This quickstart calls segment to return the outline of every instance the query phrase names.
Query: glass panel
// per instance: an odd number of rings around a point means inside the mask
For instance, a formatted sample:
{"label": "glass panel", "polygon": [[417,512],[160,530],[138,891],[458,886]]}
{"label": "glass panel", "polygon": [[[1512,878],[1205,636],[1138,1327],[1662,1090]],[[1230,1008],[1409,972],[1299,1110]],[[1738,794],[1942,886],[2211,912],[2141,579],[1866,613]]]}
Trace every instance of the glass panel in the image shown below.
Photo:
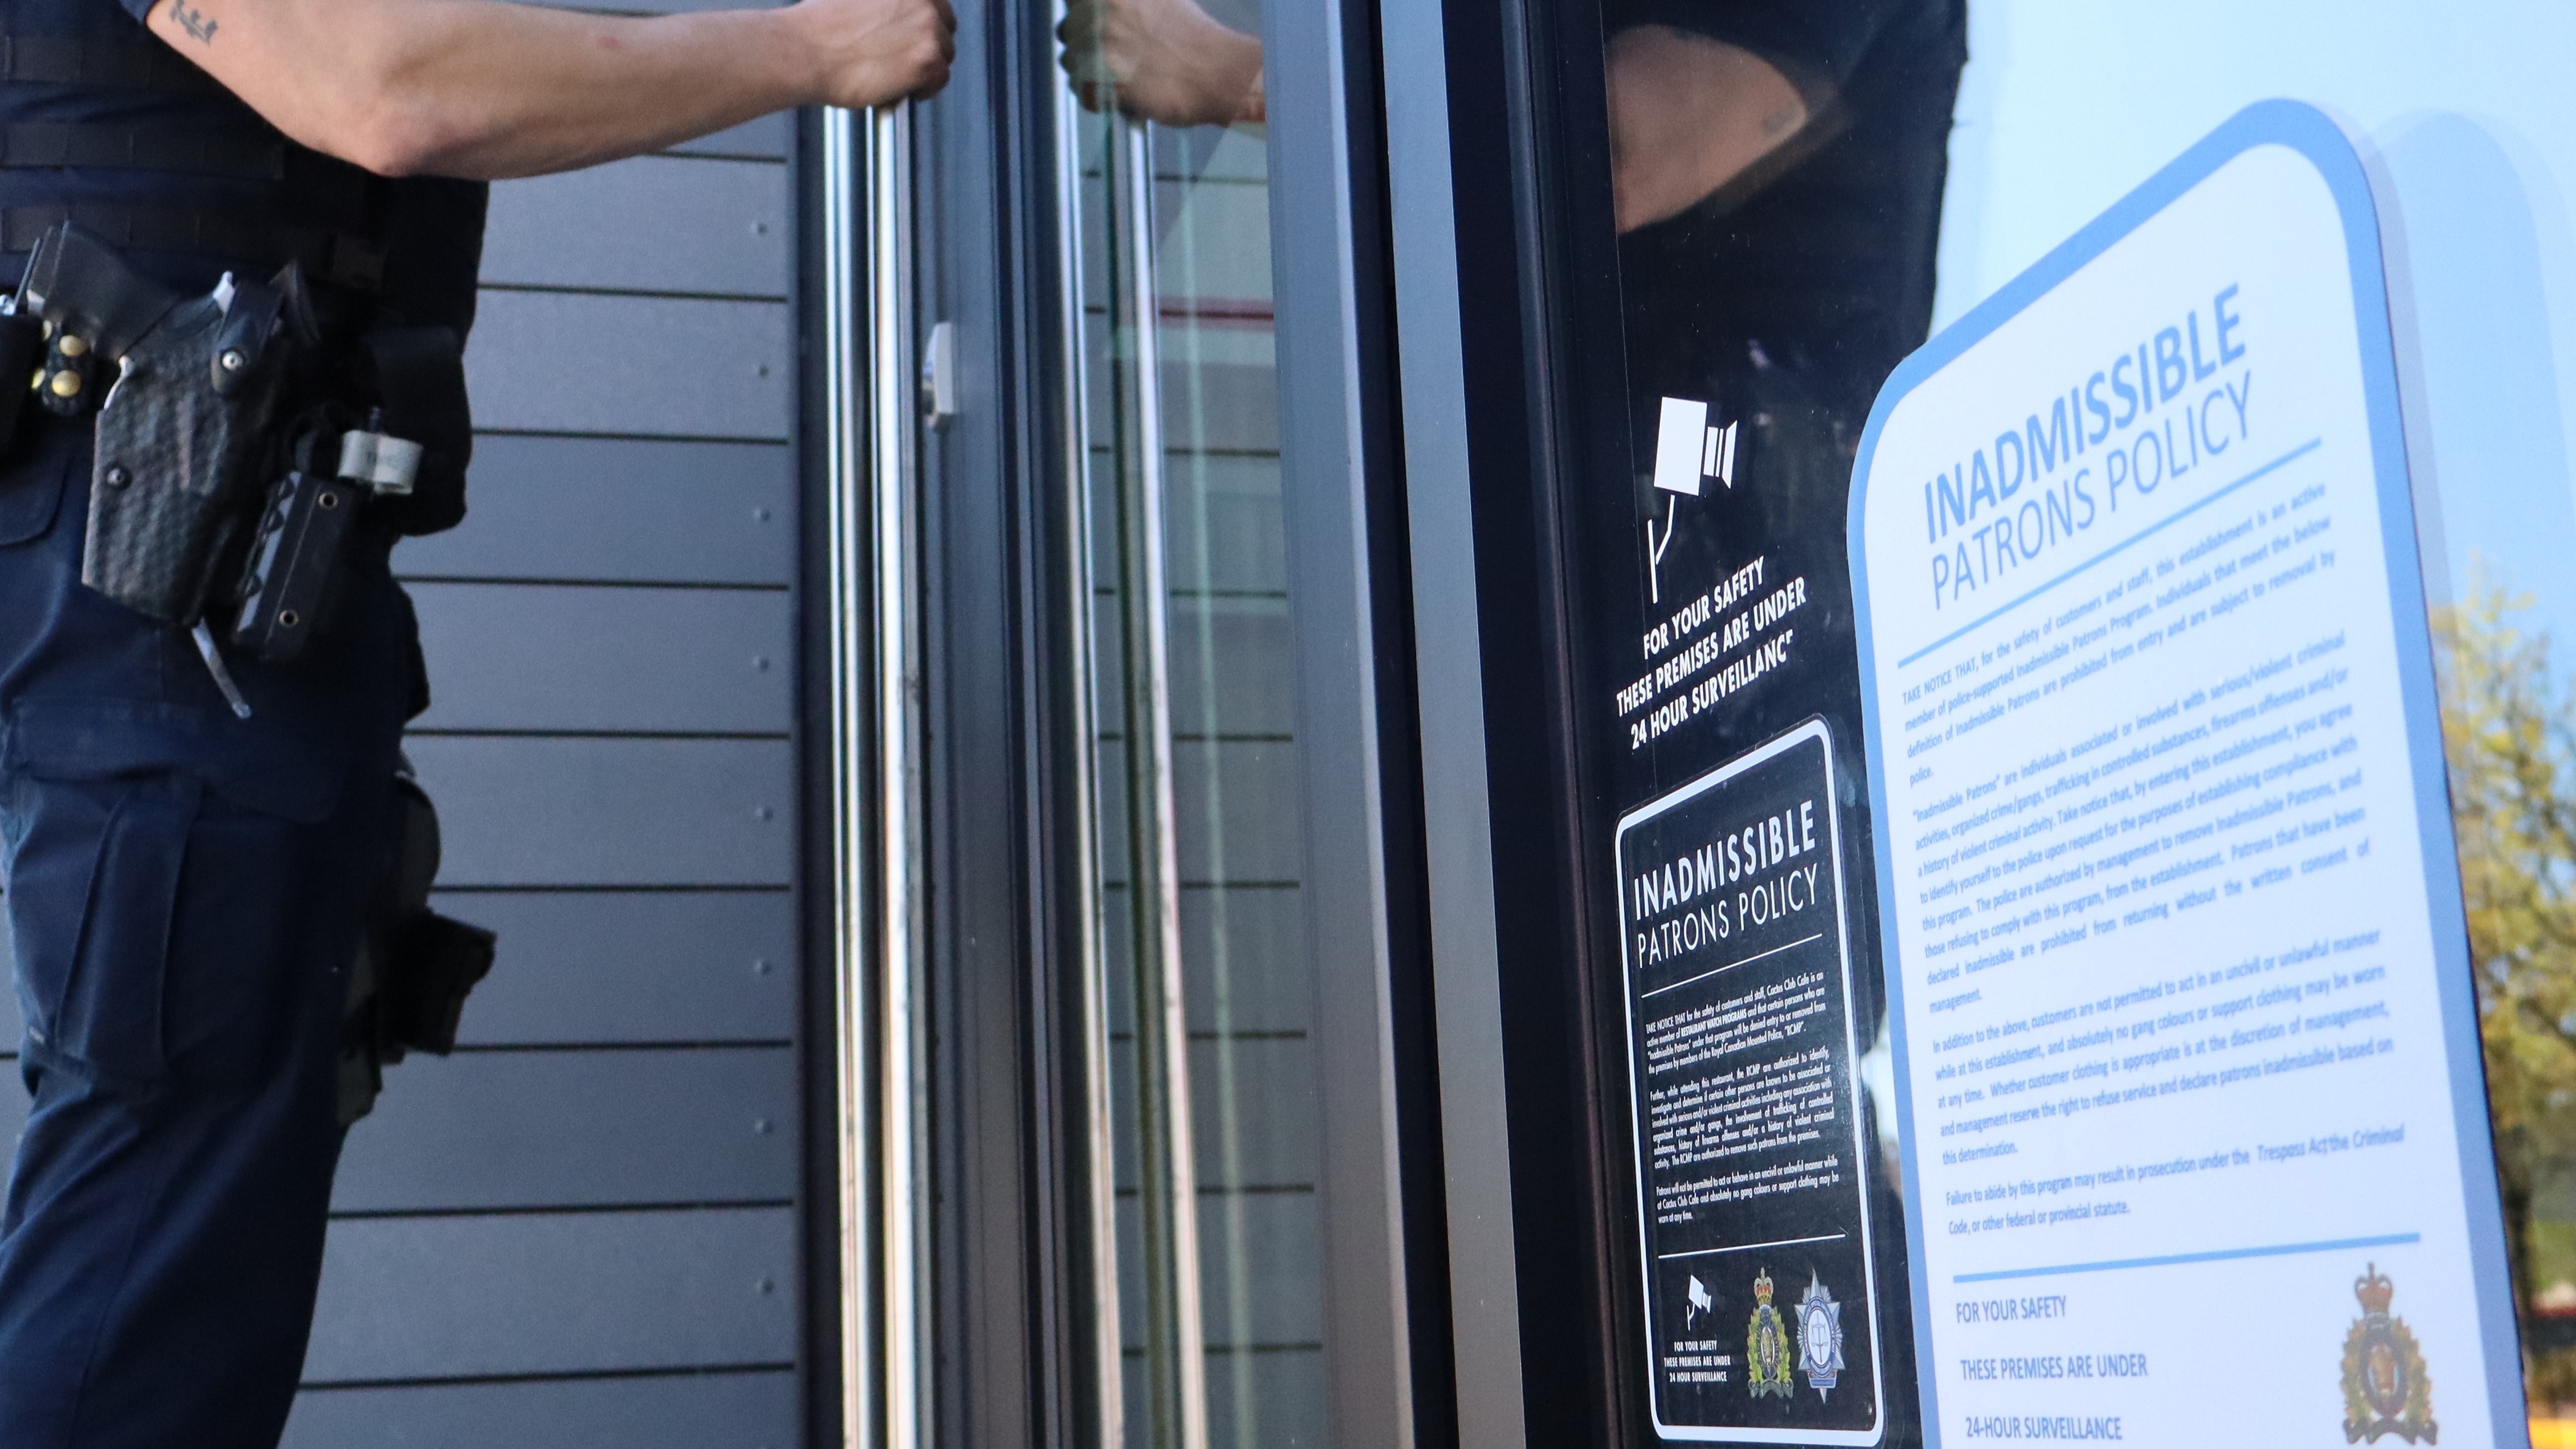
{"label": "glass panel", "polygon": [[[2411,474],[2509,1269],[2482,1301],[2511,1295],[2535,1443],[2576,1443],[2576,678],[2564,648],[2576,629],[2576,480],[2570,480],[2566,419],[2576,398],[2576,93],[2563,82],[2576,16],[2564,3],[2426,7],[2394,0],[2325,6],[2181,0],[2148,8],[2067,5],[2056,0],[1833,0],[1809,5],[1607,2],[1603,7],[1611,165],[1587,238],[1568,244],[1613,249],[1622,297],[1616,340],[1623,383],[1595,384],[1626,426],[1605,479],[1625,473],[1635,507],[1583,528],[1589,685],[1616,701],[1619,739],[1609,768],[1613,810],[1684,809],[1679,793],[1697,781],[1753,767],[1812,716],[1822,719],[1837,773],[1861,770],[1847,494],[1873,403],[1898,364],[1954,322],[1973,338],[1998,319],[2037,316],[2040,293],[2148,217],[2185,214],[2164,194],[2122,201],[2229,120],[2259,102],[2289,100],[2324,112],[2321,146],[2356,153],[2361,249],[2381,248],[2358,281],[2360,369],[2387,371],[2387,341],[2368,341],[2392,317],[2405,470]],[[1914,1398],[1904,1232],[1895,1211],[1905,1159],[1895,1150],[1892,1078],[1876,982],[1879,909],[1963,949],[1959,972],[1910,955],[1903,989],[1951,1015],[1939,1051],[2030,1027],[2010,1018],[2014,978],[2087,939],[2138,943],[2095,964],[2127,981],[2158,952],[2193,943],[2179,912],[2240,913],[2248,939],[2240,958],[2174,961],[2168,990],[2250,976],[2243,1029],[2205,1033],[2195,1017],[2152,1017],[2143,1032],[2196,1023],[2173,1047],[2210,1070],[2207,1080],[2153,1052],[2097,1062],[2100,1047],[2080,1026],[2026,1044],[2105,1072],[2114,1103],[2155,1095],[2150,1070],[2176,1074],[2163,1093],[2207,1092],[2195,1122],[2235,1117],[2220,1134],[2225,1150],[2175,1158],[2172,1121],[2094,1109],[2106,1103],[2072,1087],[2062,1114],[2093,1112],[2082,1125],[2022,1125],[2054,1078],[2003,1051],[1952,1058],[1941,1087],[1913,1098],[1927,1247],[2010,1231],[2031,1268],[1935,1276],[1926,1319],[1937,1340],[1977,1305],[1956,1301],[1971,1278],[2017,1280],[2007,1307],[2048,1306],[2072,1270],[2050,1262],[2129,1269],[2140,1265],[2088,1246],[2197,1227],[2169,1218],[2155,1233],[2138,1225],[2177,1197],[2134,1184],[2112,1191],[2080,1156],[2106,1171],[2241,1171],[2241,1205],[2320,1204],[2319,1220],[2345,1221],[2337,1205],[2444,1197],[2458,1180],[2472,1240],[2493,1224],[2475,1132],[2455,1159],[2436,1090],[2420,1106],[2413,1167],[2373,1169],[2364,1150],[2405,1140],[2390,1124],[2406,1115],[2384,1087],[2441,1050],[2438,1020],[2429,1006],[2398,1026],[2359,1027],[2402,986],[2435,1001],[2423,952],[2370,960],[2377,932],[2340,938],[2362,955],[2303,970],[2285,998],[2275,968],[2309,960],[2303,940],[2275,957],[2250,937],[2270,927],[2249,894],[2369,855],[2358,773],[2278,785],[2274,774],[2239,775],[2249,793],[2223,808],[2203,792],[2144,818],[2177,836],[2126,839],[2138,894],[2105,912],[2058,876],[2008,881],[2032,835],[2055,824],[2082,830],[2072,809],[2011,821],[2028,804],[1967,789],[1958,817],[1873,820],[1846,794],[1837,818],[1858,968],[1848,1002],[1826,989],[1860,1051],[1853,1104],[1888,1151],[1863,1154],[1864,1191],[1849,1204],[1819,1174],[1795,1171],[1808,1154],[1751,1152],[1742,1165],[1802,1183],[1791,1216],[1731,1203],[1722,1191],[1702,1206],[1692,1113],[1734,1089],[1711,1067],[1685,1081],[1640,1068],[1634,1104],[1640,1138],[1658,1142],[1638,1168],[1650,1365],[1638,1377],[1668,1424],[1870,1431],[1856,1392],[1883,1357],[1888,1433],[1917,1433],[1904,1406]],[[2371,1238],[2318,1228],[2313,1243],[2213,1241],[2201,1256],[2241,1266],[2231,1291],[2259,1304],[2300,1395],[2317,1395],[2316,1434],[2431,1441],[2437,1412],[2476,1434],[2483,1354],[2509,1381],[2515,1347],[2479,1327],[2458,1232],[2394,1220]],[[2142,737],[2234,725],[2226,650],[2250,648],[2228,586],[2177,608],[2202,569],[2281,588],[2336,562],[2325,510],[2299,511],[2331,493],[2347,533],[2373,527],[2367,469],[2314,460],[2213,510],[2206,534],[2140,550],[2140,580],[2155,577],[2127,606],[2161,612],[2138,629],[2141,649],[2211,626],[2179,648],[2208,652],[2210,689],[2176,692],[2173,708],[2134,719]],[[2186,384],[2194,402],[2245,379],[2222,374],[2244,351],[2199,351],[2238,324],[2256,288],[2215,276],[2195,310],[2134,337],[2137,361],[2104,351],[2103,375],[2045,402],[2020,429],[2027,398],[1956,489],[2010,493],[2042,473],[2076,488],[2070,448],[2145,447],[2124,432],[2160,400],[2179,417]],[[1942,1362],[1941,1373],[2004,1378],[2048,1363],[2160,1378],[2018,1395],[2076,1413],[2130,1406],[2130,1435],[2164,1421],[2152,1396],[2194,1370],[2173,1353]],[[1678,1029],[1683,999],[1644,967],[1695,947],[1670,882],[1623,874],[1630,909],[1671,939],[1633,936],[1631,1049],[1649,1061]],[[1930,778],[1945,727],[1964,735],[2032,701],[2046,681],[1923,698],[1920,718],[1881,722],[1891,734],[1922,729],[1920,754],[1884,768]],[[1761,1348],[1765,1317],[1817,1283],[1840,1307],[1840,1361],[1818,1385],[1803,1311],[1784,1322],[1773,1378]],[[2146,1324],[2108,1273],[2067,1289],[2105,1315],[2072,1326],[2174,1345],[2189,1331]],[[1889,848],[1899,870],[1965,819],[1986,862],[1956,841],[1937,846],[1900,901],[1875,902],[1870,833],[1875,825],[1905,839]],[[2248,194],[2228,246],[2257,238],[2287,249],[2288,183]],[[2139,772],[2138,798],[2247,753],[2209,748]],[[1869,1255],[1835,1261],[1863,1215],[1874,1215],[1879,1274],[1871,1303],[1857,1285]],[[2267,895],[2302,932],[2340,905],[2327,889]],[[2283,365],[2283,350],[2247,366],[2294,412],[2293,389],[2326,385]],[[2011,515],[2051,545],[2072,523],[2026,492]],[[2026,757],[2053,793],[2066,778],[2057,741],[2032,735]],[[2008,411],[1990,385],[1957,382],[1938,407]],[[2175,285],[2183,262],[2123,272],[2133,297]],[[2303,667],[2344,643],[2335,632],[2277,641]],[[1734,1243],[1801,1225],[1810,1241],[1734,1257]],[[2201,1404],[2223,1410],[2231,1395],[2290,1393],[2191,1379]],[[2041,583],[2081,550],[2051,554],[1988,604]],[[1719,1011],[1758,1004],[1749,975],[1706,1003]],[[2037,616],[2028,636],[1968,662],[1988,664],[2033,644],[2051,648]],[[2116,312],[2055,313],[2028,327],[2076,329]],[[2397,645],[2420,638],[2411,592],[2400,593]],[[2192,481],[2193,490],[2253,468],[2244,452]],[[2447,858],[2430,862],[2436,924],[2451,886]],[[2017,565],[2010,540],[1973,565],[1981,576]],[[2184,466],[2158,435],[2156,480],[2180,480]],[[2245,439],[2245,387],[2217,403]],[[2280,687],[2240,701],[2265,712],[2296,698]],[[2295,326],[2320,326],[2275,309],[2267,347]],[[1997,1328],[1999,1354],[2047,1336]],[[1928,723],[1946,699],[1970,709],[1951,727]],[[2101,922],[2068,935],[2055,903]],[[2294,1094],[2270,1078],[2324,1063]],[[2100,488],[2135,464],[2115,455],[2093,479]],[[2252,828],[2249,804],[2299,828]],[[1928,1082],[1927,1040],[1912,1041],[1917,1084]],[[1925,527],[1939,537],[1933,484],[1923,487]],[[2056,957],[2058,977],[2080,971],[2083,949]],[[2331,709],[2287,723],[2333,729]],[[2305,1026],[2300,1050],[2264,1044]],[[2207,1337],[2209,1346],[2244,1345],[2242,1330]],[[2475,1106],[2474,1071],[2452,1077]]]}
{"label": "glass panel", "polygon": [[1063,26],[1072,189],[1081,224],[1074,271],[1082,344],[1080,485],[1089,523],[1090,700],[1105,1091],[1098,1102],[1115,1169],[1113,1272],[1121,1362],[1103,1435],[1133,1446],[1311,1445],[1325,1443],[1319,1246],[1320,1110],[1312,1049],[1314,978],[1303,944],[1293,662],[1282,511],[1259,14],[1253,4],[1107,0],[1071,6]]}
{"label": "glass panel", "polygon": [[1879,900],[1844,519],[1855,454],[1874,395],[1929,324],[1944,145],[1962,56],[1956,2],[1659,5],[1612,0],[1603,10],[1609,167],[1579,167],[1569,191],[1590,208],[1569,265],[1609,281],[1567,322],[1586,367],[1572,385],[1584,416],[1575,621],[1609,863],[1616,988],[1605,1049],[1622,1259],[1612,1290],[1624,1339],[1619,1393],[1677,1438],[1807,1443],[1920,1443],[1906,1225],[1878,932]]}

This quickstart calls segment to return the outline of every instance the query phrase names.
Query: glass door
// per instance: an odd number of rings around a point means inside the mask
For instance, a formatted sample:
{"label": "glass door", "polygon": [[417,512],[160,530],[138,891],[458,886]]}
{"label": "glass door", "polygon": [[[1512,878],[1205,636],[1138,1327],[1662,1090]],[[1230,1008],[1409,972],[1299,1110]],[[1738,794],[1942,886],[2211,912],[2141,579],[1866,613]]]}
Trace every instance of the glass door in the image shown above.
{"label": "glass door", "polygon": [[1066,218],[1074,488],[1086,547],[1077,565],[1089,850],[1081,893],[1090,926],[1083,998],[1095,1202],[1096,1332],[1099,1443],[1184,1448],[1326,1443],[1321,1117],[1314,1038],[1317,981],[1305,946],[1297,691],[1281,469],[1280,394],[1270,250],[1272,218],[1258,9],[1166,3],[1077,5],[1064,16],[1061,177]]}
{"label": "glass door", "polygon": [[846,1434],[854,1444],[1037,1442],[1145,1449],[1410,1445],[1415,1429],[1415,1236],[1402,1189],[1414,1171],[1398,1080],[1429,1062],[1404,914],[1410,709],[1400,648],[1382,652],[1371,589],[1389,544],[1370,531],[1391,490],[1366,396],[1387,374],[1355,299],[1374,292],[1352,197],[1368,198],[1335,6],[1267,16],[1236,0],[1001,0],[962,18],[954,83],[933,101],[829,131],[830,297],[834,394],[831,635],[836,916],[825,927],[842,947],[842,1312]]}

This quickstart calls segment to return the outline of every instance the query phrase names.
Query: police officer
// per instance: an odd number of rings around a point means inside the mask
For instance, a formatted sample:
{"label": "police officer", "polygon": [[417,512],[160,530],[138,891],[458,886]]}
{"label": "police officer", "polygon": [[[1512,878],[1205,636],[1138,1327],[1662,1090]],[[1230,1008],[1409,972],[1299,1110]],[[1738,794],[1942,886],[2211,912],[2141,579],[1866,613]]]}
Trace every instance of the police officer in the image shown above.
{"label": "police officer", "polygon": [[[90,524],[194,466],[175,443],[145,437],[133,467],[93,459],[99,393],[138,382],[68,324],[44,342],[46,410],[25,407],[0,459],[0,846],[33,1106],[0,1209],[0,1444],[10,1449],[266,1449],[279,1439],[305,1353],[337,1150],[341,1030],[363,918],[384,862],[401,725],[425,703],[410,607],[387,569],[392,541],[461,514],[462,402],[422,464],[422,491],[358,511],[341,552],[330,630],[284,664],[120,602],[81,582]],[[789,106],[870,106],[937,90],[953,53],[947,0],[807,0],[783,9],[617,19],[482,0],[0,0],[0,281],[14,283],[38,241],[70,224],[151,288],[234,306],[249,286],[288,277],[305,378],[333,379],[353,408],[396,389],[395,353],[364,339],[461,337],[473,310],[487,180],[579,167],[662,147]]]}

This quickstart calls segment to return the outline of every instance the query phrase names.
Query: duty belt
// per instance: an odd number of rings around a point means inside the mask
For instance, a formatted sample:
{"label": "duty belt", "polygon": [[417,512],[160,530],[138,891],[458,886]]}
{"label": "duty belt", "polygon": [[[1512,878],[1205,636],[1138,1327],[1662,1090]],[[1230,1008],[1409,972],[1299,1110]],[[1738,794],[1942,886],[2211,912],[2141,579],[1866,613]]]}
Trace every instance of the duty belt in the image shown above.
{"label": "duty belt", "polygon": [[53,227],[68,221],[121,250],[176,252],[257,263],[272,268],[298,262],[310,276],[346,287],[373,290],[382,283],[383,249],[349,232],[292,225],[256,215],[99,202],[0,208],[0,252],[27,253]]}

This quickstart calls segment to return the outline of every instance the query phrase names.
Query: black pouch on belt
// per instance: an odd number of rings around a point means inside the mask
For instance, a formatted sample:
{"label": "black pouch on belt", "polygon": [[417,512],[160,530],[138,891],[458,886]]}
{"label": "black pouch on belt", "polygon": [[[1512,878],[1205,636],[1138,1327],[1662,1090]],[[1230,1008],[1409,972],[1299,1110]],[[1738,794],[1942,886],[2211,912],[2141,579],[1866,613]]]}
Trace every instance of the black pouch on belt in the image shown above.
{"label": "black pouch on belt", "polygon": [[441,859],[440,831],[434,806],[410,775],[403,774],[396,781],[395,855],[381,941],[382,1044],[390,1049],[386,1059],[398,1062],[408,1050],[446,1056],[454,1050],[464,1001],[494,964],[496,934],[442,915],[429,907],[428,899]]}
{"label": "black pouch on belt", "polygon": [[326,447],[336,451],[345,431],[319,423],[301,430],[292,468],[271,488],[250,545],[230,622],[233,646],[271,664],[300,659],[311,641],[326,629],[338,593],[341,558],[365,491],[353,480],[339,476],[316,455]]}
{"label": "black pouch on belt", "polygon": [[454,1052],[465,1000],[494,964],[497,938],[494,932],[444,916],[429,907],[430,892],[440,865],[441,844],[436,810],[404,765],[396,780],[387,867],[370,910],[368,925],[353,972],[341,1054],[340,1118],[344,1126],[368,1114],[381,1084],[381,1069],[416,1051],[443,1056]]}
{"label": "black pouch on belt", "polygon": [[53,326],[52,351],[66,360],[46,384],[47,402],[76,402],[95,389],[91,373],[114,367],[115,379],[99,409],[82,583],[140,613],[184,629],[201,617],[215,572],[249,514],[289,356],[313,337],[299,273],[291,267],[272,285],[226,281],[206,297],[183,297],[134,271],[104,242],[65,222],[40,239],[29,262],[21,303]]}

